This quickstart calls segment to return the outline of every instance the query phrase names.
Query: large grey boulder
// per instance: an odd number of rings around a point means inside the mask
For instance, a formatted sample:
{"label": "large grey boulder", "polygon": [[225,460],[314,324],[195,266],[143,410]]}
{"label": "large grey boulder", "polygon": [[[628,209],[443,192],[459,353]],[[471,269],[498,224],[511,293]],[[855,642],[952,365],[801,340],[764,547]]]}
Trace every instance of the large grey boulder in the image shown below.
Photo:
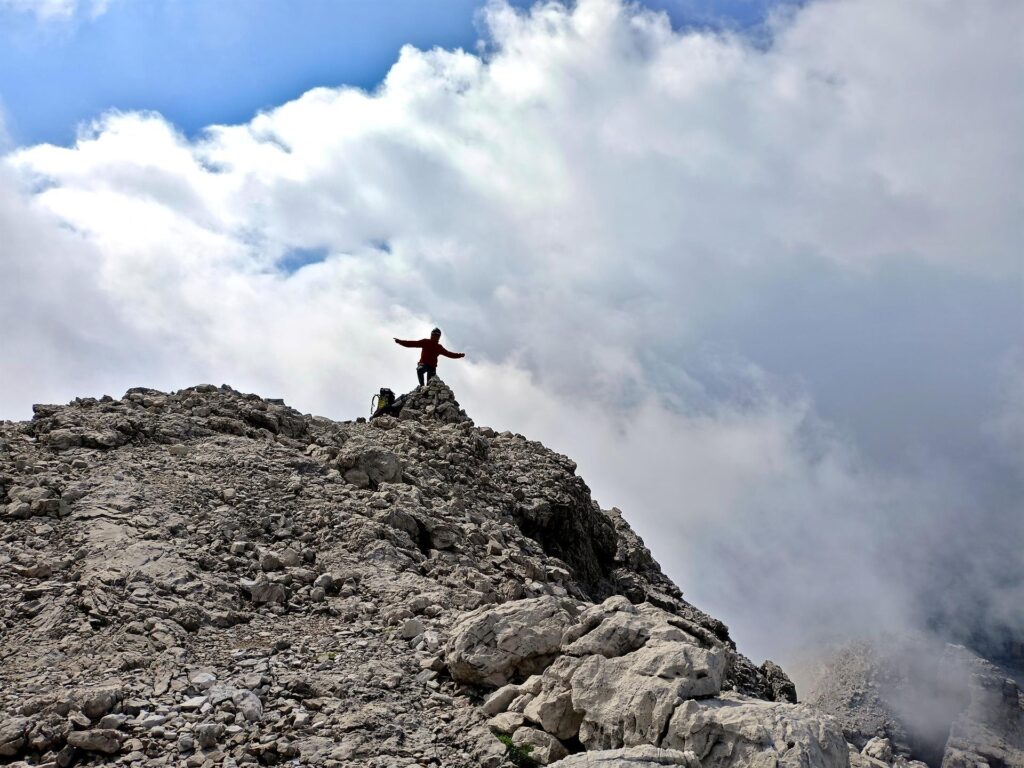
{"label": "large grey boulder", "polygon": [[401,483],[403,468],[400,459],[391,451],[359,441],[353,441],[352,445],[347,445],[344,451],[337,457],[337,466],[349,482],[360,487],[365,487],[382,483]]}
{"label": "large grey boulder", "polygon": [[68,745],[89,752],[97,752],[107,754],[115,754],[120,751],[122,735],[117,730],[111,729],[93,729],[81,731],[70,732],[67,738]]}
{"label": "large grey boulder", "polygon": [[584,714],[579,735],[580,741],[589,749],[607,749],[646,743],[657,744],[678,701],[700,696],[710,696],[719,692],[725,668],[725,655],[722,649],[706,649],[683,642],[662,642],[651,643],[623,657],[609,659],[599,655],[589,656],[576,670],[571,683],[573,705]]}
{"label": "large grey boulder", "polygon": [[892,763],[894,754],[892,743],[888,738],[880,737],[875,737],[868,741],[868,742],[861,751],[862,755],[888,764]]}
{"label": "large grey boulder", "polygon": [[21,708],[24,715],[47,714],[54,713],[63,717],[76,710],[81,712],[91,719],[96,720],[112,710],[125,694],[121,685],[117,683],[103,685],[61,690],[39,695],[25,701]]}
{"label": "large grey boulder", "polygon": [[18,717],[0,721],[0,757],[15,757],[25,745],[27,740],[27,735],[33,723],[27,718]]}
{"label": "large grey boulder", "polygon": [[771,700],[782,702],[797,703],[798,699],[796,688],[793,682],[779,665],[767,659],[759,668],[765,679],[765,692]]}
{"label": "large grey boulder", "polygon": [[763,701],[733,694],[725,694],[719,698],[698,702],[689,699],[677,707],[668,724],[661,746],[695,752],[703,768],[725,768],[753,766],[777,766],[781,768],[846,768],[849,764],[849,750],[841,729],[834,720],[820,715],[805,706]]}
{"label": "large grey boulder", "polygon": [[849,759],[851,768],[888,768],[889,764],[863,754],[857,751],[856,747],[848,744],[849,748]]}
{"label": "large grey boulder", "polygon": [[652,622],[644,617],[638,616],[637,608],[622,596],[613,596],[602,603],[589,608],[581,614],[577,623],[567,631],[563,640],[562,652],[574,656],[600,655],[611,658],[623,655],[642,647],[651,636]]}
{"label": "large grey boulder", "polygon": [[560,741],[544,731],[528,727],[516,729],[512,738],[512,745],[527,752],[532,760],[542,765],[549,765],[568,755],[568,751]]}
{"label": "large grey boulder", "polygon": [[527,700],[522,710],[525,718],[561,740],[577,737],[584,714],[574,705],[570,683],[572,676],[582,662],[580,659],[562,655],[546,670],[539,680],[539,691],[537,685],[532,686],[524,685],[524,693],[531,693],[527,688],[532,688],[532,696]]}
{"label": "large grey boulder", "polygon": [[650,745],[644,745],[629,748],[578,753],[553,764],[553,768],[657,768],[661,766],[684,766],[688,768],[699,768],[700,762],[692,752],[685,752],[657,748]]}
{"label": "large grey boulder", "polygon": [[[531,684],[504,690],[487,702],[488,713],[497,713],[503,706],[522,713],[525,719],[562,741],[577,739],[589,750],[611,749],[646,744],[657,745],[680,700],[719,694],[729,658],[722,646],[702,647],[695,638],[672,624],[673,616],[651,605],[634,606],[622,597],[613,597],[584,611],[570,626],[564,627],[559,657]],[[474,619],[454,639],[464,638],[473,630],[472,658],[477,659],[474,674],[493,669],[480,664],[497,652],[497,636],[483,632],[497,616],[513,611],[507,605],[470,615]],[[536,608],[553,605],[552,601],[519,601]],[[506,620],[503,626],[512,629],[517,625]],[[546,650],[552,654],[556,649],[548,643]]]}
{"label": "large grey boulder", "polygon": [[574,622],[574,602],[551,596],[544,597],[515,601],[496,606],[478,609],[468,614],[454,627],[446,647],[446,656],[451,676],[459,682],[497,687],[506,684],[514,678],[539,672],[549,665],[559,650],[565,629]]}

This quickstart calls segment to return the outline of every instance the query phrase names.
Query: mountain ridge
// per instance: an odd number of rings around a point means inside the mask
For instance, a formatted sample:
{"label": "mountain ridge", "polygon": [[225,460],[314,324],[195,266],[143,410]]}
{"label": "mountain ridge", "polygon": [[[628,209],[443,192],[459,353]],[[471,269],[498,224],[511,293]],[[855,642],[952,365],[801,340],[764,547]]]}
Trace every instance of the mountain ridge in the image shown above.
{"label": "mountain ridge", "polygon": [[83,398],[66,405],[36,405],[32,422],[0,422],[0,622],[0,761],[60,767],[100,761],[132,766],[181,764],[193,768],[283,763],[327,766],[497,766],[513,761],[576,766],[700,765],[709,768],[767,763],[842,768],[851,760],[839,723],[800,703],[789,677],[773,662],[756,665],[737,651],[725,625],[687,602],[617,509],[600,510],[572,460],[518,434],[476,426],[441,379],[413,391],[399,416],[341,422],[300,413],[278,401],[206,384],[169,393],[136,387],[119,400]]}

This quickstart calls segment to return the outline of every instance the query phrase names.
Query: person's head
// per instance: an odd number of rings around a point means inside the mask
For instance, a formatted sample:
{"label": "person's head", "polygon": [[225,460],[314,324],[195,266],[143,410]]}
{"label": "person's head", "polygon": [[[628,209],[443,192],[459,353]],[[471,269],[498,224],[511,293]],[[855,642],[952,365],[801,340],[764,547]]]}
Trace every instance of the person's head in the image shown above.
{"label": "person's head", "polygon": [[431,332],[431,338],[436,341],[440,339],[442,334],[441,330],[435,327]]}

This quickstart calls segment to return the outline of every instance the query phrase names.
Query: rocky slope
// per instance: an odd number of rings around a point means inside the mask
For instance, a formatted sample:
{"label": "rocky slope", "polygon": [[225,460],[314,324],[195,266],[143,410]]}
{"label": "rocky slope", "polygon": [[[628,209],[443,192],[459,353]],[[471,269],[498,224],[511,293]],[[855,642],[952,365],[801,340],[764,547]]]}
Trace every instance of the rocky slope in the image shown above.
{"label": "rocky slope", "polygon": [[452,768],[542,763],[563,766],[847,766],[850,753],[837,722],[795,702],[795,690],[781,669],[769,661],[758,667],[737,652],[725,626],[686,602],[618,512],[597,508],[572,461],[520,436],[476,427],[438,379],[414,392],[400,417],[340,423],[299,413],[278,401],[205,385],[169,394],[136,388],[120,399],[80,399],[66,406],[36,406],[33,421],[0,425],[0,763],[225,766],[252,764]]}

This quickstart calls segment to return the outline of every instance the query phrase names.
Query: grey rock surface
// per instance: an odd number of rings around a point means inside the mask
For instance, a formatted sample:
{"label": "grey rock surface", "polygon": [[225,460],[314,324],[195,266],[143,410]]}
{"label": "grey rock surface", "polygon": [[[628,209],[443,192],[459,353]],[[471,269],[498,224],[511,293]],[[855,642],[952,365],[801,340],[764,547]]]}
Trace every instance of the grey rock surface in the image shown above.
{"label": "grey rock surface", "polygon": [[72,747],[89,752],[96,752],[108,754],[115,754],[121,750],[121,735],[115,730],[99,728],[81,731],[73,731],[67,735],[67,744]]}
{"label": "grey rock surface", "polygon": [[694,752],[704,768],[727,768],[731,766],[764,765],[789,766],[826,766],[830,768],[843,768],[850,762],[847,744],[835,722],[803,706],[758,700],[732,694],[724,694],[719,698],[699,702],[690,700],[677,707],[669,724],[663,744],[667,747]]}
{"label": "grey rock surface", "polygon": [[515,731],[512,737],[513,745],[528,752],[530,759],[542,765],[548,765],[554,763],[564,757],[568,756],[568,751],[562,743],[553,736],[542,730],[530,727],[521,727]]}
{"label": "grey rock surface", "polygon": [[572,702],[583,714],[579,738],[588,749],[603,749],[647,743],[660,744],[667,725],[680,701],[717,694],[720,690],[726,659],[721,649],[707,649],[683,642],[655,642],[621,657],[608,659],[601,655],[591,655],[578,666],[571,678]]}
{"label": "grey rock surface", "polygon": [[683,752],[657,748],[650,745],[613,750],[603,750],[580,753],[566,758],[554,764],[558,768],[656,768],[660,766],[685,766],[685,768],[699,768],[700,762],[692,752]]}
{"label": "grey rock surface", "polygon": [[495,607],[480,608],[463,617],[453,628],[446,649],[448,666],[453,678],[460,682],[498,686],[506,684],[514,677],[523,677],[546,668],[559,651],[564,630],[574,622],[575,601],[549,596],[530,599],[514,601]]}

